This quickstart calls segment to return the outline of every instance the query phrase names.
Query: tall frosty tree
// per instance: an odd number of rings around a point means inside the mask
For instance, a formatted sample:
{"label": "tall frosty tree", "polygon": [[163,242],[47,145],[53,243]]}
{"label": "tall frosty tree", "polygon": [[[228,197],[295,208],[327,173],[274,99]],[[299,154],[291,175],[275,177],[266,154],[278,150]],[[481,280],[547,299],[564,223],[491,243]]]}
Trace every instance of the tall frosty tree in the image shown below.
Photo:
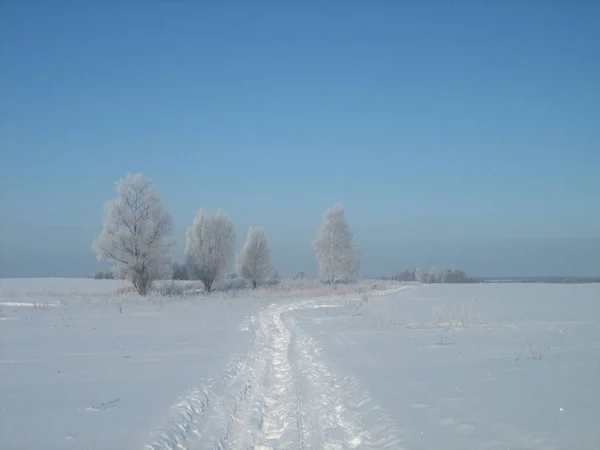
{"label": "tall frosty tree", "polygon": [[92,247],[99,260],[106,260],[112,263],[114,269],[117,274],[131,280],[138,293],[143,296],[147,294],[153,280],[169,276],[171,268],[169,254],[172,242],[169,238],[172,231],[172,217],[165,209],[154,187],[153,182],[142,174],[128,174],[126,178],[119,181],[116,186],[117,197],[105,204],[104,225],[100,235],[93,243]]}
{"label": "tall frosty tree", "polygon": [[201,280],[207,292],[211,292],[214,283],[220,280],[231,266],[235,251],[235,232],[234,227],[224,212],[220,210],[212,217],[203,207],[196,216],[192,225],[187,231],[185,253],[192,277]]}
{"label": "tall frosty tree", "polygon": [[244,278],[252,282],[254,290],[259,283],[264,281],[274,272],[270,262],[270,252],[267,239],[263,228],[256,228],[250,227],[246,241],[238,257],[238,272]]}
{"label": "tall frosty tree", "polygon": [[358,248],[352,245],[353,234],[346,220],[344,213],[344,208],[340,205],[335,205],[323,215],[322,223],[318,231],[316,239],[312,242],[312,248],[315,253],[319,267],[319,273],[322,280],[331,283],[340,280],[352,281],[357,279],[360,266],[360,252]]}

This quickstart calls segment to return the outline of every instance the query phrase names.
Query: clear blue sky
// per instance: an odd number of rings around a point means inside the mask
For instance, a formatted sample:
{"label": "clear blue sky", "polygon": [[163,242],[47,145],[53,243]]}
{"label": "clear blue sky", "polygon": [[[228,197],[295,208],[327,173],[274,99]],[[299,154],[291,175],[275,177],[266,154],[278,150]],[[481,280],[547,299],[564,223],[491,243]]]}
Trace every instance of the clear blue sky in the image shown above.
{"label": "clear blue sky", "polygon": [[475,275],[600,274],[600,2],[591,1],[440,1],[229,0],[5,1],[0,2],[0,145],[0,276],[90,276],[99,266],[89,246],[100,229],[104,202],[113,197],[113,183],[129,172],[142,172],[153,178],[175,220],[180,260],[185,231],[199,207],[226,210],[237,227],[240,244],[249,225],[265,225],[281,273],[316,272],[309,245],[323,212],[335,202],[342,202],[363,252],[363,273],[368,276],[391,273],[409,266],[457,267]]}

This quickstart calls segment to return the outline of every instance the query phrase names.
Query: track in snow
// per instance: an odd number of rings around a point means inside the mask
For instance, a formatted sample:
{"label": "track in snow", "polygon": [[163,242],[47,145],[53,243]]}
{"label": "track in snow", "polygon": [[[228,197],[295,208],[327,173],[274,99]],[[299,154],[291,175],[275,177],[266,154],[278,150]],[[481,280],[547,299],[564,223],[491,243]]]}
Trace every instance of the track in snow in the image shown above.
{"label": "track in snow", "polygon": [[400,448],[400,434],[394,425],[371,400],[367,392],[360,388],[355,380],[330,372],[314,339],[302,333],[295,325],[293,311],[311,306],[315,303],[308,301],[284,306],[273,304],[251,319],[250,326],[254,333],[254,347],[242,360],[232,362],[223,376],[204,387],[193,391],[176,406],[176,414],[147,448],[153,450],[182,449],[255,449],[259,450],[276,449],[377,449]]}

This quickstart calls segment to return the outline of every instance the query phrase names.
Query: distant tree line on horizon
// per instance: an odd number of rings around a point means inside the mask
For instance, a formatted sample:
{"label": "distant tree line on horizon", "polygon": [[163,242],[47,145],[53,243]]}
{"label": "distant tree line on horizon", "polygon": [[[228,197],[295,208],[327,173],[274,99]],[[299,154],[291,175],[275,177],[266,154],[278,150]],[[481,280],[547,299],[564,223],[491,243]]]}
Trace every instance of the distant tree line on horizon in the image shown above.
{"label": "distant tree line on horizon", "polygon": [[433,283],[477,283],[475,279],[467,277],[465,272],[458,270],[441,270],[433,269],[428,272],[422,269],[416,268],[412,269],[409,269],[399,272],[395,275],[390,277],[383,277],[381,279],[408,282]]}
{"label": "distant tree line on horizon", "polygon": [[577,284],[600,283],[600,277],[584,277],[562,276],[534,276],[530,277],[489,277],[477,279],[478,282],[487,283],[538,283],[561,284]]}
{"label": "distant tree line on horizon", "polygon": [[93,278],[96,279],[100,280],[105,279],[115,279],[115,276],[113,272],[109,271],[107,272],[98,272],[94,274]]}

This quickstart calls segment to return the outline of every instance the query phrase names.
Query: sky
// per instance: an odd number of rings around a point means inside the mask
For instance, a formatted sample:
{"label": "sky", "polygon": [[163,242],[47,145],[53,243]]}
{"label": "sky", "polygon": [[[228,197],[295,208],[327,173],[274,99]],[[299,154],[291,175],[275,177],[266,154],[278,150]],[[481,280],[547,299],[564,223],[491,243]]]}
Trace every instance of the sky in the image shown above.
{"label": "sky", "polygon": [[236,226],[240,247],[250,225],[266,227],[275,263],[281,275],[316,274],[316,263],[309,247],[324,212],[335,203],[342,203],[363,255],[363,276],[387,275],[408,267],[458,268],[476,276],[600,275],[600,3],[591,1],[475,1],[307,0],[142,0],[72,1],[2,0],[0,12],[0,276],[87,276],[102,268],[89,246],[102,227],[103,204],[114,196],[114,183],[129,173],[141,172],[152,179],[175,221],[176,259],[182,261],[185,232],[199,208],[224,209]]}

